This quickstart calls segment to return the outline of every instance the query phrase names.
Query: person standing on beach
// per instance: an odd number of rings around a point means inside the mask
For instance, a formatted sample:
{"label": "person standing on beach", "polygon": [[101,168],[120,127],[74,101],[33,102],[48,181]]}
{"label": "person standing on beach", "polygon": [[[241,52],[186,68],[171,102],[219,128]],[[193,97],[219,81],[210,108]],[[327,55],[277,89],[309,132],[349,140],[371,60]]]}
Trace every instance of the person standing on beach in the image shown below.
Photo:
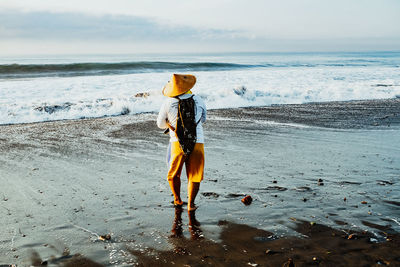
{"label": "person standing on beach", "polygon": [[[206,107],[202,99],[198,96],[192,94],[191,90],[197,81],[195,75],[173,74],[172,78],[165,86],[162,91],[163,95],[168,97],[161,107],[157,120],[157,127],[169,130],[170,138],[170,145],[168,153],[168,160],[169,168],[167,178],[174,197],[174,203],[175,207],[181,207],[183,204],[180,194],[181,180],[180,178],[183,166],[185,164],[188,181],[188,212],[196,210],[195,199],[200,187],[200,183],[203,179],[204,173],[204,136],[202,124],[206,119]],[[178,128],[178,118],[180,102],[192,98],[194,101],[194,119],[196,124],[195,129],[196,135],[194,147],[191,152],[188,153],[182,149],[181,144],[184,140],[179,140],[177,132]]]}

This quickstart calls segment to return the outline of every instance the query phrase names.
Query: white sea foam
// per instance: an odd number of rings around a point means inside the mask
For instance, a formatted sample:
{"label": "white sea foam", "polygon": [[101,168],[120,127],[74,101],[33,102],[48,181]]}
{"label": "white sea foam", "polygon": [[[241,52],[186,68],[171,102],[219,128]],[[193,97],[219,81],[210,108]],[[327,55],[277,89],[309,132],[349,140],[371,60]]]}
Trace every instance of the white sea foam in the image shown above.
{"label": "white sea foam", "polygon": [[[197,77],[197,83],[193,92],[205,99],[207,107],[213,109],[252,106],[261,106],[274,104],[299,103],[325,101],[371,99],[393,98],[400,94],[400,80],[399,69],[396,65],[388,66],[321,66],[314,67],[262,67],[246,69],[207,71],[192,71]],[[23,123],[65,119],[77,119],[87,117],[97,117],[148,112],[157,112],[164,98],[161,94],[161,88],[170,78],[171,72],[150,72],[121,75],[58,77],[50,77],[15,79],[0,79],[0,124]],[[146,97],[135,97],[136,94],[146,92],[151,93]]]}

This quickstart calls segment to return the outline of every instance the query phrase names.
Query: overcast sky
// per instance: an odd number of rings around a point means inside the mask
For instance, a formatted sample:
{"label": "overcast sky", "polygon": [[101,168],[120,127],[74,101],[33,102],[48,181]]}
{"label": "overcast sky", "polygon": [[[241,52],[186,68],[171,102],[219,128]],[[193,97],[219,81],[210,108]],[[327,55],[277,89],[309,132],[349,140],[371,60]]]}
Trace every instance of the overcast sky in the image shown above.
{"label": "overcast sky", "polygon": [[400,0],[233,0],[70,0],[66,1],[48,0],[0,0],[0,55],[37,54],[102,53],[187,52],[280,51],[353,51],[378,50],[400,50]]}

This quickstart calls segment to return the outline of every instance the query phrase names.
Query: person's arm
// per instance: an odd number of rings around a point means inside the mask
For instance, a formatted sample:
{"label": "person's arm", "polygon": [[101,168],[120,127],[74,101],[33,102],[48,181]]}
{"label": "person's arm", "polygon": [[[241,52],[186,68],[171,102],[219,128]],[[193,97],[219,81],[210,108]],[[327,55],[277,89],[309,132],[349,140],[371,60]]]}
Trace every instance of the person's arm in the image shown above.
{"label": "person's arm", "polygon": [[167,129],[168,127],[167,119],[168,117],[168,113],[166,109],[166,102],[164,102],[160,109],[157,119],[157,126],[161,129]]}
{"label": "person's arm", "polygon": [[204,102],[199,96],[200,105],[202,110],[201,121],[203,124],[206,121],[207,113],[206,107]]}
{"label": "person's arm", "polygon": [[167,131],[164,132],[168,134],[168,129],[175,132],[175,128],[168,122],[168,106],[166,102],[164,102],[164,103],[160,109],[159,114],[157,118],[157,126],[162,129],[167,129]]}

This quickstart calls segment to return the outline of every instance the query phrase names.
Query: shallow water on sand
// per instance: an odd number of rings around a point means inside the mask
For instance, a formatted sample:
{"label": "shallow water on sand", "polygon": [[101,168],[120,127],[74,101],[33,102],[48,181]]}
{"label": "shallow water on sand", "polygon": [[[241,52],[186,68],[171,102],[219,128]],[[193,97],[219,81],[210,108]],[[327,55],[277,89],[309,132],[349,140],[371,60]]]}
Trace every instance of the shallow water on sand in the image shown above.
{"label": "shallow water on sand", "polygon": [[[260,126],[255,123],[247,123],[233,122],[241,129],[227,137],[222,137],[217,148],[212,141],[207,150],[209,154],[222,153],[226,155],[229,167],[222,171],[210,166],[212,175],[220,176],[218,190],[209,188],[223,196],[228,192],[239,194],[251,194],[256,201],[252,207],[230,211],[232,219],[244,217],[242,221],[254,224],[269,230],[286,231],[285,223],[281,224],[282,218],[294,217],[294,218],[316,221],[333,226],[336,220],[343,220],[351,226],[362,227],[363,220],[387,224],[389,220],[394,228],[399,229],[398,218],[398,206],[385,201],[398,201],[400,196],[398,192],[399,186],[400,159],[399,130],[379,131],[351,130],[334,130],[311,127],[307,128],[287,127],[270,127]],[[202,189],[207,191],[206,184]],[[364,200],[368,204],[360,204]],[[320,178],[323,183],[318,184]]]}
{"label": "shallow water on sand", "polygon": [[[0,179],[2,187],[1,211],[0,263],[30,264],[35,260],[54,259],[49,263],[56,264],[69,255],[78,253],[104,265],[134,263],[136,258],[130,251],[152,248],[163,250],[174,248],[169,238],[175,217],[175,211],[170,202],[172,198],[165,178],[166,172],[165,155],[168,139],[155,128],[153,114],[138,118],[121,117],[81,121],[9,126],[1,127]],[[400,129],[393,127],[387,130],[344,130],[234,119],[224,120],[212,115],[205,126],[207,135],[206,150],[206,176],[198,196],[196,218],[201,224],[202,235],[212,241],[218,241],[221,228],[219,221],[224,220],[245,224],[265,230],[276,236],[302,236],[292,228],[297,220],[307,220],[341,229],[367,230],[375,234],[378,241],[385,238],[375,225],[383,225],[400,232]],[[191,235],[187,213],[182,216],[183,234],[188,239]],[[240,200],[246,194],[253,196],[253,203],[245,207]],[[99,235],[111,234],[111,241],[99,241]],[[182,194],[186,195],[185,180],[184,176]]]}

